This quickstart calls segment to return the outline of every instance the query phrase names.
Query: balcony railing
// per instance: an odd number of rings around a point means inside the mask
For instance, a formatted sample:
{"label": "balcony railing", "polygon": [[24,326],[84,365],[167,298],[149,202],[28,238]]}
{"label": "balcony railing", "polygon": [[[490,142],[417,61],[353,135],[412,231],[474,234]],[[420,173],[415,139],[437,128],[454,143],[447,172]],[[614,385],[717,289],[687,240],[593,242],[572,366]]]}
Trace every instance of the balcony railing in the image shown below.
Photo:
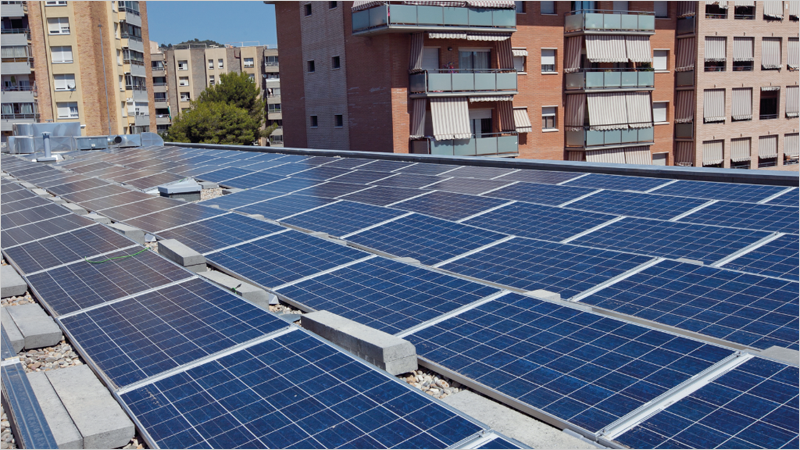
{"label": "balcony railing", "polygon": [[690,34],[694,33],[695,27],[695,18],[694,16],[688,17],[677,20],[677,29],[676,33],[679,35]]}
{"label": "balcony railing", "polygon": [[153,86],[167,86],[167,83],[165,82],[153,82]]}
{"label": "balcony railing", "polygon": [[30,29],[28,28],[3,28],[0,30],[0,34],[23,34],[27,35],[28,39],[30,39]]}
{"label": "balcony railing", "polygon": [[581,130],[569,129],[566,132],[566,145],[569,147],[595,147],[613,145],[644,143],[653,142],[654,133],[652,127],[644,128],[634,128],[610,130],[593,130],[587,126]]}
{"label": "balcony railing", "polygon": [[451,93],[456,92],[509,91],[515,92],[517,88],[517,75],[515,71],[509,72],[496,69],[478,70],[456,69],[445,69],[436,71],[427,71],[410,75],[410,93],[434,93],[441,92]]}
{"label": "balcony railing", "polygon": [[514,31],[516,26],[516,13],[514,9],[497,9],[462,7],[451,7],[418,5],[382,4],[366,10],[352,12],[352,21],[353,33],[360,33],[383,28],[441,28],[464,29],[474,28],[483,31],[491,30],[502,31]]}
{"label": "balcony railing", "polygon": [[778,114],[760,114],[759,117],[760,120],[769,120],[776,119],[778,118]]}
{"label": "balcony railing", "polygon": [[690,139],[694,137],[693,132],[693,123],[678,123],[675,127],[675,138],[683,138]]}
{"label": "balcony railing", "polygon": [[11,91],[34,91],[35,87],[31,85],[25,86],[7,86],[3,85],[2,87],[2,91],[4,92]]}
{"label": "balcony railing", "polygon": [[566,74],[566,90],[592,90],[615,89],[645,89],[654,87],[654,72],[650,71],[630,69],[583,69],[580,71]]}
{"label": "balcony railing", "polygon": [[125,59],[123,61],[124,64],[130,64],[135,65],[144,66],[144,62],[143,60]]}
{"label": "balcony railing", "polygon": [[40,117],[38,113],[2,113],[1,118],[5,120],[24,119],[34,119],[38,121]]}
{"label": "balcony railing", "polygon": [[577,10],[565,13],[565,23],[564,27],[565,33],[570,33],[583,31],[596,32],[619,31],[649,33],[655,33],[655,12],[633,11],[597,10]]}
{"label": "balcony railing", "polygon": [[705,13],[705,18],[708,19],[727,19],[727,13]]}
{"label": "balcony railing", "polygon": [[126,39],[142,42],[142,38],[141,36],[137,36],[130,34],[126,33],[122,33],[121,36],[122,39]]}
{"label": "balcony railing", "polygon": [[417,153],[425,153],[436,155],[479,156],[516,156],[519,154],[518,143],[518,135],[514,134],[491,133],[468,139],[438,141],[434,139],[419,141],[412,141],[414,146],[413,152]]}
{"label": "balcony railing", "polygon": [[676,72],[676,85],[680,87],[685,86],[694,86],[694,71]]}

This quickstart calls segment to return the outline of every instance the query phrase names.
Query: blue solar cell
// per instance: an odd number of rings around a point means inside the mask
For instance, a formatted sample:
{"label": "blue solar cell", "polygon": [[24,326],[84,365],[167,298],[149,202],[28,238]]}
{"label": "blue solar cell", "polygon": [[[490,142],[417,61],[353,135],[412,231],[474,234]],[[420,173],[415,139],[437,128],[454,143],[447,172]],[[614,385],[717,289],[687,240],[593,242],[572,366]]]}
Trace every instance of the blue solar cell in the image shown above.
{"label": "blue solar cell", "polygon": [[118,387],[122,387],[285,327],[286,322],[238,297],[199,279],[185,282],[60,319],[62,324],[96,365]]}
{"label": "blue solar cell", "polygon": [[405,337],[415,345],[418,355],[443,367],[539,410],[592,432],[597,431],[733,353],[729,350],[602,316],[512,293],[503,296]]}
{"label": "blue solar cell", "polygon": [[497,292],[497,289],[422,268],[380,258],[365,261],[280,289],[279,293],[314,310],[325,310],[388,333],[394,334]]}
{"label": "blue solar cell", "polygon": [[316,167],[291,175],[294,177],[306,179],[324,181],[352,172],[349,170],[324,166],[322,167]]}
{"label": "blue solar cell", "polygon": [[465,194],[478,195],[512,183],[509,181],[504,181],[488,180],[469,178],[450,178],[428,186],[425,189],[433,189],[447,192],[451,192]]}
{"label": "blue solar cell", "polygon": [[323,239],[295,231],[289,231],[207,255],[208,260],[259,284],[271,288],[289,282],[369,256],[367,253]]}
{"label": "blue solar cell", "polygon": [[87,178],[84,180],[62,184],[50,187],[47,187],[47,190],[56,195],[63,195],[89,189],[111,185],[108,182],[94,178]]}
{"label": "blue solar cell", "polygon": [[334,181],[343,183],[360,184],[365,185],[372,182],[392,176],[390,173],[374,171],[360,170],[355,170],[351,172],[337,177]]}
{"label": "blue solar cell", "polygon": [[155,233],[193,222],[209,218],[226,213],[226,211],[194,204],[189,204],[167,209],[154,213],[127,220],[127,224]]}
{"label": "blue solar cell", "polygon": [[24,189],[11,192],[3,192],[0,198],[1,204],[6,204],[11,202],[16,201],[38,197],[37,195],[30,191]]}
{"label": "blue solar cell", "polygon": [[372,183],[373,184],[381,186],[385,186],[405,188],[412,188],[414,189],[429,185],[443,180],[444,178],[435,176],[419,175],[399,173],[390,177],[379,180]]}
{"label": "blue solar cell", "polygon": [[296,330],[121,395],[122,399],[158,446],[166,448],[448,448],[485,430],[467,417],[458,414],[422,394],[300,330]]}
{"label": "blue solar cell", "polygon": [[251,159],[246,161],[241,164],[241,168],[248,170],[254,171],[258,171],[278,166],[280,165],[287,164],[287,162],[283,162],[279,159],[264,161],[257,159]]}
{"label": "blue solar cell", "polygon": [[629,192],[602,191],[598,193],[577,201],[566,206],[567,208],[637,217],[667,220],[691,210],[707,202],[706,200],[694,199]]}
{"label": "blue solar cell", "polygon": [[254,173],[253,171],[240,168],[235,168],[231,167],[217,170],[210,172],[204,173],[198,177],[202,180],[206,181],[219,182],[230,179],[235,178]]}
{"label": "blue solar cell", "polygon": [[665,184],[672,180],[642,177],[613,175],[592,173],[585,176],[573,179],[564,183],[564,185],[606,189],[611,190],[617,190],[646,191]]}
{"label": "blue solar cell", "polygon": [[755,348],[765,349],[774,345],[798,349],[798,283],[666,260],[581,300],[585,303],[611,310]]}
{"label": "blue solar cell", "polygon": [[514,449],[525,448],[506,439],[498,437],[476,448],[483,449]]}
{"label": "blue solar cell", "polygon": [[796,207],[800,202],[800,192],[797,188],[793,188],[793,189],[777,197],[766,202],[766,204],[773,205],[791,206]]}
{"label": "blue solar cell", "polygon": [[48,200],[43,197],[36,195],[37,196],[28,197],[8,203],[6,202],[1,202],[2,206],[3,214],[7,214],[41,206],[53,204],[52,200]]}
{"label": "blue solar cell", "polygon": [[314,186],[322,184],[322,182],[297,178],[286,178],[274,182],[259,186],[255,189],[275,192],[289,193]]}
{"label": "blue solar cell", "polygon": [[347,169],[355,168],[374,161],[372,159],[362,158],[335,158],[336,160],[327,164],[326,163],[326,167],[333,167]]}
{"label": "blue solar cell", "polygon": [[274,174],[280,175],[287,176],[312,168],[313,166],[303,164],[302,162],[296,162],[282,165],[267,169],[264,169],[264,172]]}
{"label": "blue solar cell", "polygon": [[234,193],[203,201],[197,204],[207,206],[215,205],[220,208],[229,210],[277,197],[286,194],[282,192],[275,192],[259,189],[254,189]]}
{"label": "blue solar cell", "polygon": [[415,198],[398,203],[392,206],[393,208],[417,212],[431,216],[453,221],[460,220],[473,215],[501,205],[508,202],[502,200],[445,192],[435,191],[420,197]]}
{"label": "blue solar cell", "polygon": [[463,166],[446,174],[447,177],[464,178],[472,178],[489,180],[490,179],[498,178],[516,171],[516,169],[508,168],[489,167],[481,166]]}
{"label": "blue solar cell", "polygon": [[89,211],[97,211],[111,208],[145,200],[152,199],[154,196],[136,191],[131,191],[123,194],[118,194],[93,200],[81,202],[80,205]]}
{"label": "blue solar cell", "polygon": [[414,174],[436,176],[438,175],[446,177],[446,172],[462,167],[462,166],[457,165],[437,164],[431,163],[419,163],[402,168],[396,171],[397,173],[404,174]]}
{"label": "blue solar cell", "polygon": [[506,235],[494,232],[417,214],[413,214],[346,238],[350,241],[397,256],[414,258],[425,264],[432,265],[506,237]]}
{"label": "blue solar cell", "polygon": [[117,221],[123,221],[148,214],[167,209],[185,205],[185,203],[178,200],[162,197],[152,197],[142,201],[134,202],[121,205],[116,205],[110,208],[101,209],[102,214]]}
{"label": "blue solar cell", "polygon": [[795,448],[798,438],[798,368],[755,357],[730,371],[620,436],[616,440],[632,448]]}
{"label": "blue solar cell", "polygon": [[302,195],[295,193],[238,208],[235,210],[250,214],[260,214],[266,218],[276,220],[327,204],[335,200]]}
{"label": "blue solar cell", "polygon": [[725,202],[721,201],[710,205],[679,220],[683,222],[705,224],[757,230],[776,231],[797,234],[800,227],[798,221],[799,211],[798,207],[791,207],[775,205],[740,203],[736,202]]}
{"label": "blue solar cell", "polygon": [[70,210],[51,202],[45,205],[35,207],[15,212],[4,213],[0,219],[1,226],[4,230],[37,222],[65,215],[71,214]]}
{"label": "blue solar cell", "polygon": [[725,183],[686,180],[680,180],[655,190],[653,193],[660,195],[669,195],[673,196],[719,200],[724,200],[755,203],[778,193],[786,189],[786,187],[736,183]]}
{"label": "blue solar cell", "polygon": [[399,216],[406,213],[401,211],[380,207],[345,201],[340,201],[318,209],[289,218],[285,222],[289,224],[301,227],[309,230],[325,232],[335,236],[342,236]]}
{"label": "blue solar cell", "polygon": [[380,206],[384,206],[405,200],[424,194],[425,190],[399,188],[382,186],[377,186],[341,197],[344,200],[346,200]]}
{"label": "blue solar cell", "polygon": [[800,264],[798,257],[798,250],[800,243],[797,235],[784,235],[775,240],[768,243],[725,264],[724,267],[730,269],[793,280],[799,280],[798,268]]}
{"label": "blue solar cell", "polygon": [[371,186],[356,184],[340,183],[333,181],[323,183],[295,192],[300,194],[326,198],[336,198],[342,196],[368,188]]}
{"label": "blue solar cell", "polygon": [[372,171],[387,172],[393,172],[398,170],[409,166],[416,163],[404,162],[400,161],[380,160],[373,160],[368,164],[360,167],[360,169]]}
{"label": "blue solar cell", "polygon": [[515,238],[444,265],[442,268],[460,274],[526,290],[543,289],[560,294],[563,299],[569,298],[651,260],[649,257],[598,249],[526,239]]}
{"label": "blue solar cell", "polygon": [[573,241],[574,244],[625,251],[656,256],[700,260],[707,264],[711,264],[768,236],[768,232],[746,230],[654,220],[634,218],[624,218],[624,219],[594,231]]}
{"label": "blue solar cell", "polygon": [[485,196],[489,197],[550,205],[555,206],[577,198],[595,191],[594,189],[588,189],[554,185],[527,183],[518,183],[489,192]]}
{"label": "blue solar cell", "polygon": [[286,178],[280,175],[261,172],[256,172],[236,178],[226,180],[224,184],[234,188],[247,189],[284,179]]}
{"label": "blue solar cell", "polygon": [[138,189],[145,190],[156,187],[160,185],[178,181],[184,178],[183,176],[166,172],[161,172],[148,176],[139,178],[134,180],[126,181],[125,184],[132,186]]}
{"label": "blue solar cell", "polygon": [[81,203],[113,195],[133,192],[131,189],[115,185],[109,185],[77,192],[63,195],[63,198],[71,202]]}
{"label": "blue solar cell", "polygon": [[285,230],[284,227],[238,214],[226,214],[160,233],[160,237],[167,239],[176,239],[191,248],[201,253],[205,253]]}
{"label": "blue solar cell", "polygon": [[524,203],[515,203],[486,213],[465,221],[464,223],[508,234],[541,239],[551,241],[559,241],[592,228],[615,218],[615,216],[604,214],[574,211],[562,208]]}
{"label": "blue solar cell", "polygon": [[92,225],[97,222],[84,217],[72,214],[62,216],[26,225],[25,226],[2,230],[2,244],[4,248],[8,248],[64,232]]}

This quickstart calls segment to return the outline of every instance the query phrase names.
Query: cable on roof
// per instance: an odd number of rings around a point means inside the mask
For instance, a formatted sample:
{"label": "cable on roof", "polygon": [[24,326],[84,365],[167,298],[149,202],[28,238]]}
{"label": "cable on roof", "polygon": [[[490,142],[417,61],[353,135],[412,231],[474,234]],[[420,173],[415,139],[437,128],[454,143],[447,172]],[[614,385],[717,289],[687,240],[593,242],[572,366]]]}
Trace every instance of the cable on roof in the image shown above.
{"label": "cable on roof", "polygon": [[150,249],[146,247],[143,248],[143,249],[133,254],[116,257],[106,258],[108,259],[97,261],[91,261],[84,257],[85,262],[92,264],[99,264],[115,260],[118,260],[136,256]]}

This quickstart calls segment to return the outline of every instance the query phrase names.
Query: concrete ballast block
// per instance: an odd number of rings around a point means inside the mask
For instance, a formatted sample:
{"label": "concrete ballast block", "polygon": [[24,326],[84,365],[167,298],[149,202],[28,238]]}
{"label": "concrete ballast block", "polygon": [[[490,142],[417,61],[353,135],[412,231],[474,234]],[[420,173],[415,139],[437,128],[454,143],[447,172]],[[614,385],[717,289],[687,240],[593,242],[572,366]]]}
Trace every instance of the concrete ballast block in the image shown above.
{"label": "concrete ballast block", "polygon": [[159,254],[175,262],[180,265],[196,271],[191,267],[201,265],[205,266],[206,260],[204,256],[175,239],[167,239],[165,240],[159,241]]}
{"label": "concrete ballast block", "polygon": [[38,304],[27,304],[23,305],[9,306],[5,308],[14,321],[25,340],[25,349],[33,349],[47,347],[57,344],[61,340],[62,332],[50,316],[49,317]]}
{"label": "concrete ballast block", "polygon": [[4,298],[24,295],[27,290],[27,285],[23,278],[22,278],[11,265],[5,265],[0,270],[0,282],[3,284],[0,287],[0,297]]}
{"label": "concrete ballast block", "polygon": [[274,294],[269,294],[262,289],[220,272],[213,271],[199,272],[198,274],[230,290],[235,288],[235,293],[239,295],[246,300],[265,310],[269,310],[270,298]]}
{"label": "concrete ballast block", "polygon": [[51,197],[51,194],[45,190],[43,189],[38,188],[34,189],[31,189],[31,193],[32,192],[37,195],[44,197]]}
{"label": "concrete ballast block", "polygon": [[203,190],[204,189],[215,189],[219,187],[218,183],[209,181],[201,181],[199,183]]}
{"label": "concrete ballast block", "polygon": [[51,384],[45,372],[33,372],[27,374],[28,380],[40,406],[59,449],[79,449],[83,448],[83,438],[61,400]]}
{"label": "concrete ballast block", "polygon": [[536,290],[527,292],[527,294],[535,297],[541,299],[553,301],[560,301],[561,297],[559,293],[557,293],[542,289],[538,289]]}
{"label": "concrete ballast block", "polygon": [[99,223],[105,224],[107,225],[111,225],[111,220],[107,217],[100,215],[96,213],[90,213],[85,216],[85,217],[93,220]]}
{"label": "concrete ballast block", "polygon": [[351,352],[394,375],[410,372],[417,369],[417,356],[415,347],[411,342],[361,324],[326,311],[318,311],[302,316],[301,323],[303,327]]}
{"label": "concrete ballast block", "polygon": [[145,235],[144,231],[134,227],[125,224],[119,223],[110,224],[109,227],[131,239],[141,245],[144,245],[145,241]]}
{"label": "concrete ballast block", "polygon": [[134,435],[134,425],[104,385],[102,385],[88,366],[83,365],[45,372],[50,382],[83,438],[83,448],[117,448],[126,445]]}
{"label": "concrete ballast block", "polygon": [[88,214],[88,211],[79,205],[75,203],[63,203],[63,206],[67,208],[73,212],[74,213],[80,215],[84,215]]}
{"label": "concrete ballast block", "polygon": [[0,313],[2,323],[2,327],[11,342],[11,346],[13,347],[14,353],[19,353],[24,347],[24,337],[7,311],[6,308],[1,308]]}

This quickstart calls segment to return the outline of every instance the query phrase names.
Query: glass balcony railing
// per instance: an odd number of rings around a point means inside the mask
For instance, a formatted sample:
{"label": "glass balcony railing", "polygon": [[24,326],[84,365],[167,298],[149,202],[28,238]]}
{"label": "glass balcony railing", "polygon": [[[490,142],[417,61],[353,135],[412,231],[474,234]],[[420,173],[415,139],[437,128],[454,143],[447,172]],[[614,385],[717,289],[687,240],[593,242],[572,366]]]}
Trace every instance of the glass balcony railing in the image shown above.
{"label": "glass balcony railing", "polygon": [[682,72],[676,72],[676,86],[694,86],[694,71],[686,71]]}
{"label": "glass balcony railing", "polygon": [[693,132],[693,123],[677,123],[675,127],[675,137],[678,138],[691,139],[694,137]]}
{"label": "glass balcony railing", "polygon": [[452,140],[438,141],[434,139],[417,141],[412,141],[413,153],[425,153],[435,155],[464,156],[500,156],[504,157],[515,156],[519,155],[518,135],[514,134],[491,133],[469,139]]}
{"label": "glass balcony railing", "polygon": [[516,23],[516,13],[514,9],[501,9],[415,5],[389,4],[382,4],[369,9],[358,11],[352,13],[353,34],[382,29],[399,28],[419,28],[424,29],[441,27],[445,28],[464,29],[473,28],[483,31],[515,31]]}
{"label": "glass balcony railing", "polygon": [[583,69],[579,72],[570,73],[566,74],[566,90],[592,90],[615,89],[645,89],[654,87],[654,72],[650,71],[630,69]]}
{"label": "glass balcony railing", "polygon": [[461,92],[481,92],[508,91],[515,92],[517,88],[517,72],[501,71],[497,69],[479,70],[444,69],[437,71],[426,71],[410,75],[410,93],[429,93],[444,92],[448,93]]}
{"label": "glass balcony railing", "polygon": [[610,130],[593,130],[588,127],[578,130],[568,128],[566,132],[566,145],[569,147],[580,147],[584,148],[614,145],[645,143],[649,143],[653,142],[654,134],[652,127],[644,128],[634,128]]}
{"label": "glass balcony railing", "polygon": [[570,33],[584,31],[596,32],[611,31],[623,31],[637,33],[654,33],[655,29],[655,16],[654,12],[634,11],[598,10],[577,10],[566,13],[564,29],[566,33]]}
{"label": "glass balcony railing", "polygon": [[690,34],[694,33],[695,25],[695,18],[694,16],[688,17],[677,20],[677,29],[676,33],[679,35]]}

